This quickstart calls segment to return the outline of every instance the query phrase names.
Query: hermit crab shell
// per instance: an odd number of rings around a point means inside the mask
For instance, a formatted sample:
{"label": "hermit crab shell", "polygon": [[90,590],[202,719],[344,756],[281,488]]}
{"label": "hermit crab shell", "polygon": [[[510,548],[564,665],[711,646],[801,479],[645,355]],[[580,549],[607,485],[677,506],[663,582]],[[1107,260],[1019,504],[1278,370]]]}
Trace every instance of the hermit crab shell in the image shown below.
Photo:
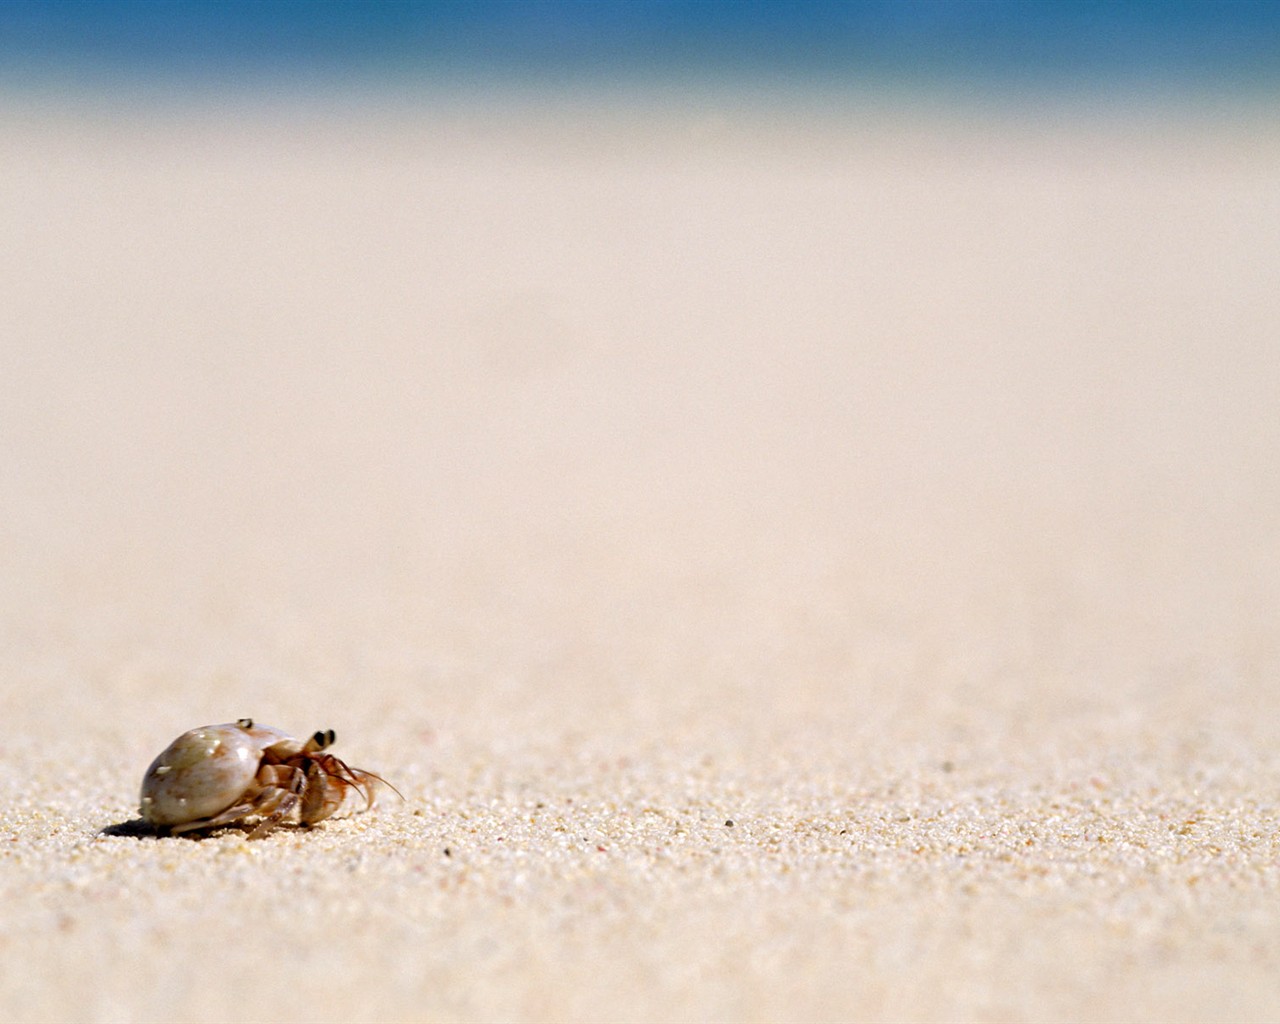
{"label": "hermit crab shell", "polygon": [[145,774],[141,790],[140,812],[146,820],[157,826],[173,826],[216,815],[234,805],[252,785],[260,765],[264,748],[287,736],[277,730],[259,726],[246,728],[237,723],[191,729],[172,742],[152,763]]}

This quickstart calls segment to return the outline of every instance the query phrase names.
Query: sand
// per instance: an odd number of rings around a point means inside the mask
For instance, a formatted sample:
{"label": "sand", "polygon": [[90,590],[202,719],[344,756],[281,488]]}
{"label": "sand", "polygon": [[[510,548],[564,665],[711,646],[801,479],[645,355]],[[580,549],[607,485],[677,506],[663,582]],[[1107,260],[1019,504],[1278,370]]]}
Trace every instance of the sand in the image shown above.
{"label": "sand", "polygon": [[[504,100],[321,110],[285,104],[90,108],[11,98],[0,118],[0,668],[6,730],[0,788],[0,1016],[9,1021],[878,1020],[1268,1020],[1280,1004],[1280,347],[1276,343],[1280,139],[1271,120],[1241,112],[903,109],[868,100],[753,107],[710,95],[696,100]],[[138,785],[150,759],[183,730],[244,715],[302,734],[334,727],[337,753],[395,783],[373,810],[250,842],[235,828],[201,839],[155,838],[136,827]]]}

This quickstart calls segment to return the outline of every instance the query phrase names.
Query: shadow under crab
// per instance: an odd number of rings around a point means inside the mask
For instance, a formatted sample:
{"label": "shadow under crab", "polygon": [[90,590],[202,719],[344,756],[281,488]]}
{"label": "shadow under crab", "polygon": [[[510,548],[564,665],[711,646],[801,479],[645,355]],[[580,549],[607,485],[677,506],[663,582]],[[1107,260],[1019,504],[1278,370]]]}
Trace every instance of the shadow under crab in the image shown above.
{"label": "shadow under crab", "polygon": [[131,838],[139,839],[148,838],[162,838],[165,833],[142,818],[137,818],[105,826],[98,831],[97,836]]}
{"label": "shadow under crab", "polygon": [[[256,838],[253,834],[260,822],[253,820],[242,820],[178,831],[162,826],[155,825],[140,817],[107,825],[98,830],[96,836],[111,838],[150,839],[174,839],[197,842],[229,834],[238,833],[247,837]],[[274,823],[272,830],[304,833],[315,829],[319,823],[314,824],[299,822],[284,821]]]}

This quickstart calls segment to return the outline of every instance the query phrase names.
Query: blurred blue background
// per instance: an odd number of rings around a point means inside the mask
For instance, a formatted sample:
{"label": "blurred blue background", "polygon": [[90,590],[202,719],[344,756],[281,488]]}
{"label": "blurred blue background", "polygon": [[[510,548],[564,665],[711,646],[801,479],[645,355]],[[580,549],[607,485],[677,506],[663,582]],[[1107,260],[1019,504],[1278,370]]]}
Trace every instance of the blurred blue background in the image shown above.
{"label": "blurred blue background", "polygon": [[428,0],[166,0],[6,0],[0,4],[0,76],[11,85],[90,85],[108,77],[212,84],[359,79],[376,84],[597,83],[696,78],[844,85],[910,84],[949,87],[961,82],[981,87],[1254,89],[1273,85],[1280,70],[1280,3],[1249,0],[1135,2],[910,0],[763,2],[757,0],[525,0],[521,2],[432,2]]}

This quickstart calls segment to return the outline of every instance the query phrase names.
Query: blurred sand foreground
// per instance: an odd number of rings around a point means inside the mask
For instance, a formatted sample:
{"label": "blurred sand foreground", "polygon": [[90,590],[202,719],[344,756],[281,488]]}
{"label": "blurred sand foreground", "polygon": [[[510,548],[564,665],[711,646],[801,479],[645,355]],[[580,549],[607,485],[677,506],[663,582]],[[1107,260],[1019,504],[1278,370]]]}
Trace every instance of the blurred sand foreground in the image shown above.
{"label": "blurred sand foreground", "polygon": [[[1053,118],[572,102],[327,115],[279,109],[62,112],[13,101],[0,118],[0,665],[6,732],[0,786],[0,1016],[7,1020],[368,1020],[1273,1019],[1280,1000],[1280,348],[1277,344],[1280,140],[1271,124],[1154,117]],[[201,841],[130,836],[142,769],[180,731],[242,715],[301,733],[335,727],[339,753],[400,787],[372,813],[249,843],[234,829]]]}

